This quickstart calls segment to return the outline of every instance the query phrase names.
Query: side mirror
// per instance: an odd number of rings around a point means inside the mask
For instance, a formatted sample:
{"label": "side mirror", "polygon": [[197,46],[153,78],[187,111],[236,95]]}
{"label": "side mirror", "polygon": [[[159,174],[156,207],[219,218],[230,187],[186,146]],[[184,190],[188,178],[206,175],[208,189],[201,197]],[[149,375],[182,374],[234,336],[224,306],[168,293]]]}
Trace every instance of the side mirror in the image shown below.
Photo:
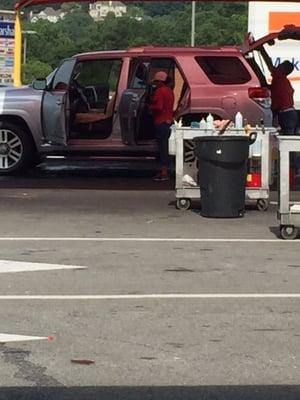
{"label": "side mirror", "polygon": [[32,87],[37,90],[45,90],[47,87],[47,83],[46,79],[41,78],[34,80],[32,83]]}

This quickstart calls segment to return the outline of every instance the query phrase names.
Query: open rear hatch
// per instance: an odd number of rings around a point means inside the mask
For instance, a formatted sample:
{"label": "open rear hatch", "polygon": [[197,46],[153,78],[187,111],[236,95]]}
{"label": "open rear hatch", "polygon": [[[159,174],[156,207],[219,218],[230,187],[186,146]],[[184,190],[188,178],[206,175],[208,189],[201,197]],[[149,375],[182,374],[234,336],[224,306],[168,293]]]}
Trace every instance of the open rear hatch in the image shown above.
{"label": "open rear hatch", "polygon": [[295,40],[300,40],[300,27],[292,25],[287,25],[280,31],[271,33],[257,40],[255,40],[252,34],[249,32],[241,48],[242,54],[246,55],[255,50],[259,50],[260,47],[266,44],[271,46],[275,44],[275,39],[282,40],[286,40],[290,39]]}
{"label": "open rear hatch", "polygon": [[271,81],[271,75],[266,63],[266,56],[269,64],[272,64],[276,67],[279,63],[285,59],[288,59],[294,63],[295,69],[293,73],[290,77],[295,91],[294,99],[296,108],[300,110],[300,62],[294,57],[300,52],[287,42],[286,46],[289,48],[288,53],[285,51],[281,54],[283,47],[280,45],[279,47],[275,45],[287,40],[300,40],[300,27],[293,25],[286,25],[281,31],[273,32],[257,40],[249,32],[246,38],[240,49],[250,65],[255,72],[260,82],[261,88],[259,88],[263,97],[265,94],[265,88],[268,88]]}

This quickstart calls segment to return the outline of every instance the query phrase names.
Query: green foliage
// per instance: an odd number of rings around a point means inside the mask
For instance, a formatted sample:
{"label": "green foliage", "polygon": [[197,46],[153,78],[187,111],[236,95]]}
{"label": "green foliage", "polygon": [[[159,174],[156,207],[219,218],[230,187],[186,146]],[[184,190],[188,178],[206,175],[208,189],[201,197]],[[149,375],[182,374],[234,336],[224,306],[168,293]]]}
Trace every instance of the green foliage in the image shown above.
{"label": "green foliage", "polygon": [[25,84],[31,83],[34,79],[39,78],[44,78],[51,73],[52,69],[51,66],[40,61],[30,59],[32,60],[28,60],[28,63],[22,66],[22,82]]}
{"label": "green foliage", "polygon": [[150,16],[150,17],[161,16],[169,14],[176,11],[181,11],[185,8],[185,3],[189,3],[188,2],[178,1],[169,2],[159,1],[146,1],[142,2],[125,2],[130,9],[131,6],[135,6],[143,10],[144,14]]}
{"label": "green foliage", "polygon": [[[170,46],[186,46],[190,44],[191,26],[191,2],[131,2],[128,6],[128,13],[122,17],[117,18],[110,13],[104,21],[94,22],[87,12],[87,8],[72,4],[63,6],[72,10],[63,19],[55,24],[45,21],[39,21],[34,24],[26,22],[23,29],[34,30],[38,34],[28,36],[27,45],[28,59],[38,60],[54,68],[63,59],[77,53],[98,50],[106,50],[123,49],[133,46],[151,45]],[[195,37],[196,45],[214,45],[237,44],[241,43],[247,31],[247,4],[205,1],[196,3],[196,28]]]}
{"label": "green foliage", "polygon": [[2,0],[1,3],[1,4],[0,8],[6,10],[13,10],[14,8],[14,4],[15,6],[16,2],[15,0]]}

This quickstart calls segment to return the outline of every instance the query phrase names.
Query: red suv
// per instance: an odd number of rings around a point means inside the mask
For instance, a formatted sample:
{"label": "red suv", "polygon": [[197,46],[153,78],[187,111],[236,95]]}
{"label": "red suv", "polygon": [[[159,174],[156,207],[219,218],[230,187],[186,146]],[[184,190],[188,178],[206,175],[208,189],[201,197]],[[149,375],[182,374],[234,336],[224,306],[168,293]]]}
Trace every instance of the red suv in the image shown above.
{"label": "red suv", "polygon": [[159,48],[153,47],[133,48],[126,51],[111,51],[84,53],[65,60],[47,79],[34,81],[32,85],[18,89],[12,88],[1,89],[0,98],[0,115],[2,139],[0,149],[0,174],[14,173],[35,162],[36,155],[109,154],[154,154],[156,150],[152,122],[145,106],[149,97],[151,79],[157,71],[167,71],[175,95],[174,111],[176,119],[182,118],[184,125],[188,125],[193,121],[198,121],[209,113],[219,119],[233,119],[238,110],[250,124],[260,123],[262,119],[267,127],[272,125],[272,114],[270,108],[270,95],[267,83],[254,60],[245,56],[248,52],[254,50],[251,46],[243,51],[238,47],[231,47]]}

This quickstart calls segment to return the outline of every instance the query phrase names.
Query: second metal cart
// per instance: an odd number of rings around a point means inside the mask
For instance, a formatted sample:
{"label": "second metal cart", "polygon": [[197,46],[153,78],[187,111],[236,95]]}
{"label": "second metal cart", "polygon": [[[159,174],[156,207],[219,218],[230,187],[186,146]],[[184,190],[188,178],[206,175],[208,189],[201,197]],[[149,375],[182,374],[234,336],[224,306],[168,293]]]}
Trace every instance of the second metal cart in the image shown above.
{"label": "second metal cart", "polygon": [[279,164],[279,171],[278,214],[278,218],[280,222],[280,234],[283,239],[295,239],[298,234],[298,229],[300,226],[300,203],[295,201],[290,201],[290,152],[300,152],[300,136],[278,136]]}

